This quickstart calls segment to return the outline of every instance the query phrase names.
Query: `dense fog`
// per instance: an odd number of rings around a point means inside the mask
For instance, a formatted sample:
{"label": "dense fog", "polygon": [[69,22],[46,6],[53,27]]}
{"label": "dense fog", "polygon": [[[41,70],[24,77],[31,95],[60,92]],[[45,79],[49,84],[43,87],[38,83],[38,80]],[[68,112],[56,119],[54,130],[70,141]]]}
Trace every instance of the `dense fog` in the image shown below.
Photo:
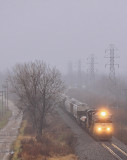
{"label": "dense fog", "polygon": [[81,58],[83,65],[83,69],[86,73],[88,67],[87,64],[87,59],[91,54],[95,55],[97,63],[98,63],[96,67],[99,73],[104,72],[108,74],[108,70],[109,69],[105,70],[105,65],[110,61],[104,58],[106,55],[105,50],[108,48],[109,44],[114,44],[117,49],[114,54],[121,56],[116,62],[120,64],[120,68],[117,72],[125,75],[127,66],[126,61],[126,57],[127,47],[126,43],[127,39],[127,18],[127,9],[126,11],[127,2],[124,0],[104,0],[106,1],[98,0],[91,1],[85,0],[79,0],[81,1],[73,0],[66,0],[62,1],[56,0],[49,1],[41,0],[18,0],[20,1],[14,0],[0,0],[0,23],[1,21],[0,30],[0,53],[1,57],[0,64],[0,70],[5,70],[11,67],[16,63],[38,59],[41,60],[41,59],[45,61],[51,65],[56,66],[63,72],[66,73],[67,69],[67,65],[70,60],[74,63],[76,70],[77,61]]}

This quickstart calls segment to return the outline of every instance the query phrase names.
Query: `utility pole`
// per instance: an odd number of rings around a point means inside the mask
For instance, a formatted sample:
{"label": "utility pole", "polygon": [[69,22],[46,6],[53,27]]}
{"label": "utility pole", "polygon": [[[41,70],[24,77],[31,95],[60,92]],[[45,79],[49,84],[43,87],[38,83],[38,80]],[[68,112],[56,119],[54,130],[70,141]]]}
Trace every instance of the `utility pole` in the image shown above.
{"label": "utility pole", "polygon": [[7,96],[7,111],[8,109],[8,80],[6,80],[6,84]]}
{"label": "utility pole", "polygon": [[0,91],[1,94],[0,95],[2,98],[2,102],[1,106],[2,104],[1,109],[1,116],[3,119],[3,115],[4,111],[3,110],[4,106],[3,102],[4,96],[4,91]]}
{"label": "utility pole", "polygon": [[5,93],[4,91],[5,95],[5,110],[8,110],[8,81],[7,79],[4,86],[3,84],[3,88],[5,89]]}

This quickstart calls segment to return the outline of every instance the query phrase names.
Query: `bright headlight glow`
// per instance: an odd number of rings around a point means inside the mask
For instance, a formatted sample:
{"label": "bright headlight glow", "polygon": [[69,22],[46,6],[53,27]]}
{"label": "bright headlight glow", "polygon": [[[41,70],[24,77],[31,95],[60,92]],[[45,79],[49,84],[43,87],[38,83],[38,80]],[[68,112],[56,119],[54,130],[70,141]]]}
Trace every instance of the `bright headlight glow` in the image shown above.
{"label": "bright headlight glow", "polygon": [[98,131],[101,131],[103,129],[100,127],[98,127]]}
{"label": "bright headlight glow", "polygon": [[108,127],[107,130],[108,131],[110,131],[112,129]]}
{"label": "bright headlight glow", "polygon": [[101,112],[101,116],[105,117],[106,116],[106,112],[102,111],[104,112]]}

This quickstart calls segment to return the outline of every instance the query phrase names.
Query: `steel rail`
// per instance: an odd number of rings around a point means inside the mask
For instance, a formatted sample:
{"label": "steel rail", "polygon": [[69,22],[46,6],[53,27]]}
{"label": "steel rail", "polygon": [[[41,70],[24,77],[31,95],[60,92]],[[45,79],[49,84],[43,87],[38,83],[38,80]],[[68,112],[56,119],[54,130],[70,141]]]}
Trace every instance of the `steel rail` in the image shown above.
{"label": "steel rail", "polygon": [[102,146],[108,150],[113,156],[119,160],[122,160],[122,158],[117,155],[113,150],[103,143],[102,142]]}
{"label": "steel rail", "polygon": [[114,144],[112,142],[112,146],[118,150],[127,157],[127,153],[120,148]]}

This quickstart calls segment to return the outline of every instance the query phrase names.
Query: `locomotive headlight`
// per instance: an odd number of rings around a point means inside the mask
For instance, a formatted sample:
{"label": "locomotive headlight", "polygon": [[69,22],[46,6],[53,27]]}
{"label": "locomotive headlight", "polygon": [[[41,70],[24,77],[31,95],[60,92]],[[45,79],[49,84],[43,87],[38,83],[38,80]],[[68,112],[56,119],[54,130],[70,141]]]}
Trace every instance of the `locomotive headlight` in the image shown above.
{"label": "locomotive headlight", "polygon": [[107,129],[108,132],[112,130],[111,129],[109,126]]}
{"label": "locomotive headlight", "polygon": [[104,112],[101,112],[101,116],[104,117],[106,116],[106,112],[102,111]]}
{"label": "locomotive headlight", "polygon": [[99,127],[96,129],[100,132],[102,129],[103,128]]}

